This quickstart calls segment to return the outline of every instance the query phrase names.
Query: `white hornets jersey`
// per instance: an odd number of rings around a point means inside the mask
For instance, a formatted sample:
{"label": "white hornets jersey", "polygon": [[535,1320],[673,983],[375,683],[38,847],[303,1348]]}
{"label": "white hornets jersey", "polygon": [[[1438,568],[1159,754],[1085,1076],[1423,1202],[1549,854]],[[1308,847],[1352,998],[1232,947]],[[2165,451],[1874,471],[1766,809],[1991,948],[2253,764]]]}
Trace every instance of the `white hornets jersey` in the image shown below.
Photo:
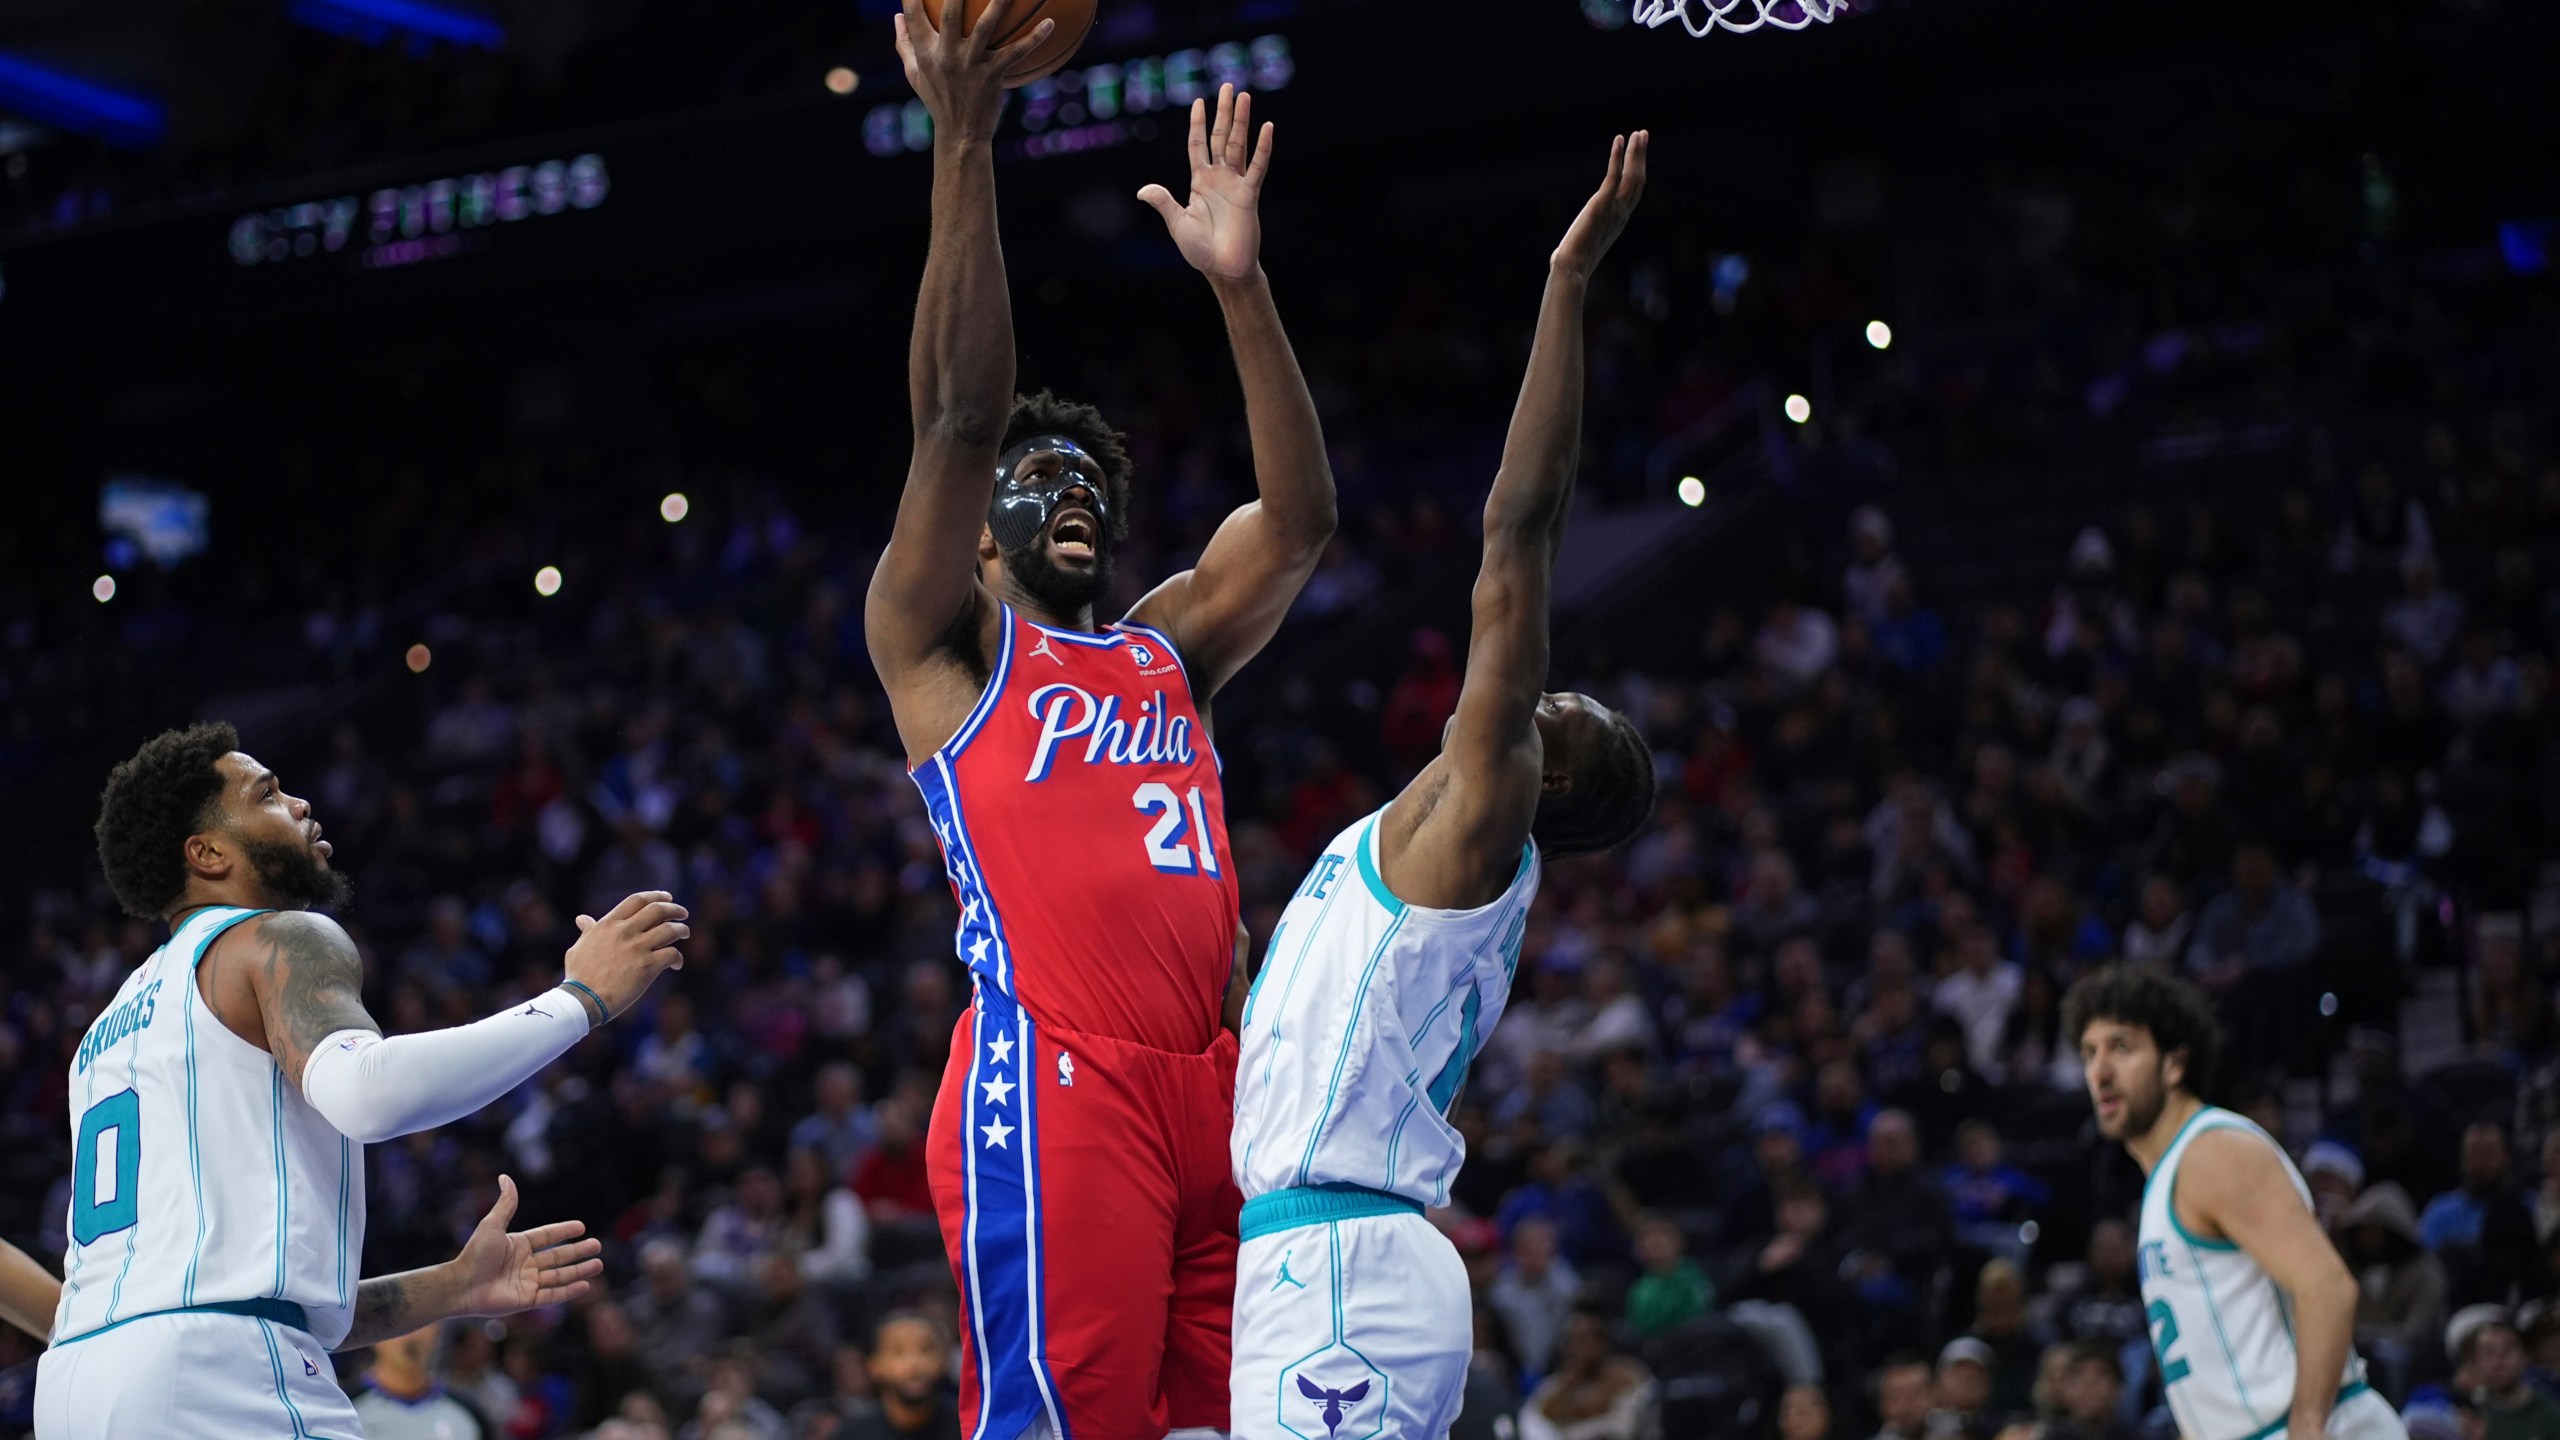
{"label": "white hornets jersey", "polygon": [[1534,844],[1526,845],[1511,883],[1494,902],[1469,910],[1438,910],[1405,904],[1381,880],[1376,853],[1379,812],[1352,825],[1331,841],[1282,914],[1244,1009],[1231,1154],[1235,1178],[1246,1199],[1289,1188],[1343,1184],[1391,1193],[1430,1207],[1448,1204],[1448,1187],[1464,1159],[1464,1142],[1446,1117],[1468,1069],[1507,1002],[1541,868]]}
{"label": "white hornets jersey", "polygon": [[56,1346],[154,1312],[272,1299],[302,1306],[312,1338],[334,1347],[350,1329],[363,1239],[364,1183],[361,1147],[341,1135],[305,1101],[272,1057],[235,1035],[206,1005],[196,986],[195,965],[216,936],[258,911],[216,906],[193,912],[127,980],[78,1048],[69,1083],[74,1162],[62,1296],[52,1337]]}
{"label": "white hornets jersey", "polygon": [[[2238,1129],[2274,1150],[2307,1211],[2311,1193],[2280,1145],[2257,1125],[2230,1111],[2206,1106],[2185,1122],[2145,1184],[2138,1227],[2141,1287],[2165,1393],[2180,1433],[2187,1440],[2265,1440],[2286,1430],[2296,1377],[2293,1301],[2247,1253],[2231,1242],[2192,1236],[2177,1218],[2173,1203],[2180,1166],[2195,1137],[2212,1129]],[[2339,1385],[2341,1402],[2365,1390],[2363,1362],[2351,1352]]]}

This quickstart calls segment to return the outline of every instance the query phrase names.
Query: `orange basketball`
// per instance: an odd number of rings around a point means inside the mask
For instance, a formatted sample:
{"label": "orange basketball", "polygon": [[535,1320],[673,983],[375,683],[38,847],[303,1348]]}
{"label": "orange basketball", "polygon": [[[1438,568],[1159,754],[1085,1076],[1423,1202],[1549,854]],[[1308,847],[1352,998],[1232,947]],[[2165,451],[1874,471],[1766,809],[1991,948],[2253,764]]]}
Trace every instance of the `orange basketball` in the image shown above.
{"label": "orange basketball", "polygon": [[[1017,87],[1056,71],[1072,58],[1091,29],[1095,17],[1097,0],[1016,0],[1007,18],[1006,32],[993,43],[1006,45],[1022,37],[1043,19],[1055,20],[1055,28],[1048,39],[1005,76],[1007,87]],[[966,0],[965,16],[973,31],[991,0]],[[937,27],[943,7],[942,0],[926,0],[923,8],[928,24]]]}

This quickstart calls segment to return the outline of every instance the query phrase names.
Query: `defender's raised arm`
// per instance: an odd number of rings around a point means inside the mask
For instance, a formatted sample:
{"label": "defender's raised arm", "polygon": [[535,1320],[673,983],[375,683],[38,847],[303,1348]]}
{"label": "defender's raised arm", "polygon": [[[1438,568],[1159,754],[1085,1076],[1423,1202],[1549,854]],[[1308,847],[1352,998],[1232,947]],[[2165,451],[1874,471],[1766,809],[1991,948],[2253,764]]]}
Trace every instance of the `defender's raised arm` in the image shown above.
{"label": "defender's raised arm", "polygon": [[963,25],[963,0],[943,0],[939,28],[927,21],[922,0],[909,0],[893,24],[906,75],[934,118],[931,239],[910,342],[910,393],[915,448],[891,536],[868,589],[865,620],[868,645],[912,754],[928,753],[948,736],[920,734],[915,704],[901,704],[901,680],[938,645],[976,594],[975,560],[992,493],[999,443],[1012,402],[1015,371],[1014,338],[996,218],[992,139],[1002,108],[1004,73],[1044,41],[1055,25],[1044,19],[1014,45],[995,46],[1014,0],[994,0],[972,30]]}
{"label": "defender's raised arm", "polygon": [[1271,124],[1253,135],[1250,95],[1222,86],[1214,116],[1197,100],[1190,120],[1190,201],[1179,205],[1162,185],[1147,185],[1139,197],[1158,211],[1184,257],[1210,280],[1221,304],[1245,397],[1258,498],[1234,511],[1214,535],[1193,570],[1171,577],[1138,604],[1130,618],[1162,629],[1181,650],[1197,700],[1204,703],[1271,639],[1323,554],[1336,522],[1334,487],[1320,422],[1259,262],[1259,199],[1275,140]]}
{"label": "defender's raised arm", "polygon": [[[1579,456],[1584,375],[1584,308],[1590,277],[1630,218],[1644,188],[1649,132],[1615,138],[1606,175],[1553,255],[1526,374],[1484,513],[1483,558],[1472,601],[1472,630],[1462,691],[1438,767],[1443,774],[1430,780],[1428,821],[1438,841],[1398,857],[1396,883],[1410,882],[1420,903],[1468,904],[1489,885],[1496,893],[1511,872],[1551,776],[1560,777],[1569,758],[1543,740],[1532,720],[1541,705],[1588,705],[1578,697],[1543,697],[1549,654],[1549,585],[1561,542]],[[1588,726],[1558,726],[1559,736],[1582,736]],[[1400,839],[1407,826],[1390,823],[1388,837]]]}

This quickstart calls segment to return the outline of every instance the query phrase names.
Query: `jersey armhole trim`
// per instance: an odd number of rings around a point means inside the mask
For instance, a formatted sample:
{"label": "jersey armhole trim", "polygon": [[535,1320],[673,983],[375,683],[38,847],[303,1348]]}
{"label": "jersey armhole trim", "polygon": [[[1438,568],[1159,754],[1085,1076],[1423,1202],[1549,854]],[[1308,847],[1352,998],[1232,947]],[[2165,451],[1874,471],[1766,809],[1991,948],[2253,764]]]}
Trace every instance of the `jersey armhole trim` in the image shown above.
{"label": "jersey armhole trim", "polygon": [[958,728],[922,765],[909,767],[911,775],[938,760],[956,761],[991,715],[1005,687],[1015,646],[1016,616],[1009,605],[999,602],[1001,633],[997,653],[984,691]]}
{"label": "jersey armhole trim", "polygon": [[1373,816],[1356,848],[1357,866],[1361,878],[1378,904],[1392,915],[1401,915],[1407,907],[1385,884],[1376,863],[1374,854],[1380,818]]}
{"label": "jersey armhole trim", "polygon": [[[2239,1252],[2242,1247],[2234,1241],[2212,1239],[2195,1234],[2183,1223],[2176,1206],[2177,1175],[2173,1173],[2170,1178],[2168,1193],[2165,1198],[2167,1216],[2174,1231],[2182,1240],[2198,1250],[2227,1253]],[[2238,1125],[2218,1121],[2195,1129],[2196,1121],[2211,1112],[2201,1110],[2182,1129],[2182,1137],[2190,1146],[2193,1140],[2212,1130],[2240,1129]],[[2194,1137],[2184,1136],[2183,1131],[2195,1127]],[[2184,1156],[2180,1149],[2180,1163],[2182,1169]]]}
{"label": "jersey armhole trim", "polygon": [[195,947],[188,963],[188,973],[191,984],[195,972],[214,943],[230,929],[251,918],[276,912],[269,909],[242,909],[214,924]]}

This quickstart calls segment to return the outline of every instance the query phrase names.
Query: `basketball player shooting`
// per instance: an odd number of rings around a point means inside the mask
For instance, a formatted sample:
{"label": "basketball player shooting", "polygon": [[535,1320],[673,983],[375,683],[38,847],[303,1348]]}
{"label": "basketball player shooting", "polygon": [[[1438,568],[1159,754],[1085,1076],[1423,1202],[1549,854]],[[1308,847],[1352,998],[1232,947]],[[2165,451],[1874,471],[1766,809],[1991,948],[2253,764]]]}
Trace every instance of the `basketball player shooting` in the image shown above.
{"label": "basketball player shooting", "polygon": [[2156,968],[2116,964],[2083,977],[2065,997],[2064,1032],[2076,1038],[2100,1133],[2124,1146],[2146,1174],[2137,1230],[2140,1284],[2165,1395],[2180,1434],[2192,1440],[2406,1440],[2407,1430],[2389,1403],[2369,1387],[2352,1343],[2359,1288],[2315,1217],[2309,1188],[2278,1142],[2250,1120],[2198,1098],[2211,1079],[2222,1039],[2210,1004],[2197,988]]}
{"label": "basketball player shooting", "polygon": [[914,453],[892,531],[868,590],[865,634],[959,903],[958,946],[973,975],[973,1003],[957,1025],[927,1144],[930,1179],[962,1303],[962,1413],[971,1436],[1007,1440],[1041,1428],[1079,1440],[1156,1440],[1170,1429],[1224,1429],[1237,1205],[1225,1162],[1236,1054],[1220,1013],[1234,975],[1238,901],[1208,720],[1209,700],[1273,635],[1330,539],[1336,512],[1320,427],[1260,266],[1259,199],[1274,149],[1270,126],[1254,135],[1251,97],[1225,90],[1190,116],[1188,199],[1153,185],[1141,193],[1220,301],[1243,388],[1258,498],[1226,518],[1193,569],[1164,580],[1117,623],[1097,623],[1130,507],[1131,471],[1120,437],[1091,406],[1014,394],[1015,348],[997,227],[992,145],[1006,74],[1049,34],[1047,19],[1002,46],[1010,0],[994,0],[970,29],[956,0],[932,26],[909,0],[896,34],[907,75],[934,119],[932,231],[909,357]]}
{"label": "basketball player shooting", "polygon": [[1649,137],[1641,131],[1613,142],[1606,176],[1553,254],[1526,376],[1486,511],[1466,676],[1442,749],[1388,805],[1334,837],[1282,914],[1245,1008],[1231,1163],[1245,1199],[1234,1303],[1232,1420],[1235,1436],[1446,1435],[1459,1413],[1474,1336],[1468,1278],[1452,1245],[1422,1215],[1446,1203],[1465,1145],[1448,1118],[1472,1060],[1504,1011],[1543,857],[1606,851],[1634,835],[1652,809],[1651,753],[1631,722],[1584,695],[1542,693],[1549,660],[1549,576],[1562,539],[1581,442],[1584,301],[1592,272],[1624,228],[1644,188]]}
{"label": "basketball player shooting", "polygon": [[506,1314],[578,1298],[602,1264],[577,1220],[508,1233],[517,1198],[512,1179],[453,1262],[359,1282],[365,1216],[362,1145],[449,1124],[507,1093],[640,996],[679,956],[686,912],[660,892],[632,895],[599,921],[581,915],[560,986],[471,1025],[386,1039],[363,1005],[361,959],[347,932],[325,914],[351,894],[309,805],[240,748],[232,727],[213,723],[160,734],[110,774],[95,830],[107,882],[128,914],[169,922],[172,936],[129,977],[77,1049],[68,1085],[75,1154],[64,1286],[36,1388],[37,1429],[50,1440],[361,1434],[361,1426],[326,1357],[452,1317]]}

